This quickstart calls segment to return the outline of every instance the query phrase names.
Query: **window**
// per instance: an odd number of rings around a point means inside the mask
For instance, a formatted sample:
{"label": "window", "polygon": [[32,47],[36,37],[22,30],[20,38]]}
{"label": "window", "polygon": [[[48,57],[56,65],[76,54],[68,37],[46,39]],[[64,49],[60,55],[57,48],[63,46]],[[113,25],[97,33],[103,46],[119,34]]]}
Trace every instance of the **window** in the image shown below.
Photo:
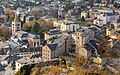
{"label": "window", "polygon": [[34,42],[34,48],[36,46],[36,42]]}
{"label": "window", "polygon": [[19,29],[19,27],[16,28]]}
{"label": "window", "polygon": [[16,25],[19,26],[20,26],[20,24]]}
{"label": "window", "polygon": [[39,42],[37,42],[37,45],[39,45]]}
{"label": "window", "polygon": [[73,31],[75,31],[75,26],[73,26]]}

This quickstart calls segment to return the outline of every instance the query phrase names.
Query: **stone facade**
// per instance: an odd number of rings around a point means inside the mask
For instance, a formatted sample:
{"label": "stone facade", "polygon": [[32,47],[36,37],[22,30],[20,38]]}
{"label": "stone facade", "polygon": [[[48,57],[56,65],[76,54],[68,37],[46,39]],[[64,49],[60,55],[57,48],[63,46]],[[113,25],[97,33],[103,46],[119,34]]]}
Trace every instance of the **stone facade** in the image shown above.
{"label": "stone facade", "polygon": [[43,35],[45,35],[44,39],[47,40],[54,37],[58,36],[62,34],[60,30],[56,29],[53,29],[48,32]]}
{"label": "stone facade", "polygon": [[43,45],[42,52],[42,58],[45,60],[50,60],[50,59],[58,57],[63,54],[70,51],[71,48],[72,50],[72,43],[73,41],[70,37],[61,35],[62,36],[58,36],[58,38],[53,40],[52,44],[51,42],[49,43],[48,41],[48,44],[44,46]]}
{"label": "stone facade", "polygon": [[91,29],[85,28],[80,28],[76,33],[76,53],[78,53],[79,48],[83,47],[85,43],[86,44],[89,40],[94,40],[94,33]]}
{"label": "stone facade", "polygon": [[57,43],[57,47],[53,50],[47,45],[43,47],[42,52],[42,59],[44,60],[48,60],[59,57],[61,55],[65,53],[65,43],[63,43],[59,48]]}
{"label": "stone facade", "polygon": [[13,34],[17,31],[21,30],[21,23],[18,19],[18,18],[16,13],[14,21],[12,23],[12,34]]}

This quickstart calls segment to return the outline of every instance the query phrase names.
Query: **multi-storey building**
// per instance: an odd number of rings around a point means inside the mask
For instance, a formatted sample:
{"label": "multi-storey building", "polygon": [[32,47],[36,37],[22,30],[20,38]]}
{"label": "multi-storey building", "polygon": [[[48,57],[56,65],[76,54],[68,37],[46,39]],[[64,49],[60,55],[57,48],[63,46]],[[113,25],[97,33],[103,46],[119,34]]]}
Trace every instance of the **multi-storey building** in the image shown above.
{"label": "multi-storey building", "polygon": [[71,49],[72,49],[72,40],[69,36],[63,35],[59,36],[57,36],[52,38],[48,40],[47,44],[44,46],[43,45],[42,54],[42,59],[45,60],[49,60],[60,56],[61,55],[62,55],[67,52]]}
{"label": "multi-storey building", "polygon": [[79,48],[83,47],[85,43],[86,44],[89,40],[94,40],[94,32],[90,29],[86,27],[82,27],[79,29],[78,30],[76,33],[76,53],[80,53],[78,52]]}
{"label": "multi-storey building", "polygon": [[13,35],[16,31],[20,31],[21,29],[21,23],[18,18],[16,13],[15,16],[13,23],[12,21],[12,33]]}

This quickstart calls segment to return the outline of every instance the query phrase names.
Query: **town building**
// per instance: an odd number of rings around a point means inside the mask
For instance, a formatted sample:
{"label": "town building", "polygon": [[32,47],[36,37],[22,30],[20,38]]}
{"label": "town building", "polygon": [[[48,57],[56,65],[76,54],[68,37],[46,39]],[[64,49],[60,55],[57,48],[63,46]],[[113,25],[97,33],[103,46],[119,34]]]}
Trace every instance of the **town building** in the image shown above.
{"label": "town building", "polygon": [[38,59],[25,57],[20,59],[15,62],[15,71],[18,72],[16,71],[21,70],[19,69],[25,65],[34,64],[40,63],[41,62],[41,58],[36,58]]}
{"label": "town building", "polygon": [[106,12],[105,14],[105,12],[101,12],[101,13],[97,15],[97,19],[95,19],[93,23],[98,25],[102,26],[110,22],[115,20],[116,22],[117,18],[117,15],[113,14],[115,13],[110,13]]}
{"label": "town building", "polygon": [[54,27],[58,27],[61,31],[74,32],[78,29],[76,28],[79,28],[79,25],[74,23],[73,21],[63,20],[61,21],[55,21],[54,23]]}
{"label": "town building", "polygon": [[53,29],[44,34],[45,36],[45,38],[43,39],[47,40],[51,38],[62,34],[63,33],[59,30],[57,29]]}
{"label": "town building", "polygon": [[38,35],[30,33],[23,31],[16,31],[13,36],[9,39],[8,43],[12,49],[19,47],[22,48],[35,47],[40,47],[40,37]]}
{"label": "town building", "polygon": [[76,33],[76,53],[78,53],[78,51],[81,47],[85,46],[83,45],[85,44],[90,40],[94,40],[94,32],[90,29],[87,27],[81,27],[81,29],[80,27]]}
{"label": "town building", "polygon": [[82,11],[81,14],[81,18],[84,17],[84,18],[88,18],[89,14],[88,16],[89,13],[85,11]]}
{"label": "town building", "polygon": [[38,55],[38,54],[42,55],[42,47],[38,47],[36,48],[20,48],[13,50],[11,50],[11,54],[21,57],[24,57],[22,58],[26,57],[30,57],[34,55]]}
{"label": "town building", "polygon": [[64,35],[57,36],[52,38],[48,40],[46,45],[44,47],[43,45],[42,54],[42,59],[44,60],[48,60],[59,57],[59,56],[65,54],[63,53],[69,52],[72,48],[72,43],[73,45],[72,41],[73,41],[68,35],[67,37],[64,33]]}
{"label": "town building", "polygon": [[12,33],[13,35],[16,31],[20,31],[21,29],[21,23],[18,18],[16,13],[15,16],[13,23],[12,21]]}
{"label": "town building", "polygon": [[91,57],[98,57],[99,55],[97,52],[97,48],[98,46],[96,41],[94,40],[90,40],[88,43],[84,44],[84,46],[80,48],[79,47],[78,54],[82,55],[85,59],[87,59]]}

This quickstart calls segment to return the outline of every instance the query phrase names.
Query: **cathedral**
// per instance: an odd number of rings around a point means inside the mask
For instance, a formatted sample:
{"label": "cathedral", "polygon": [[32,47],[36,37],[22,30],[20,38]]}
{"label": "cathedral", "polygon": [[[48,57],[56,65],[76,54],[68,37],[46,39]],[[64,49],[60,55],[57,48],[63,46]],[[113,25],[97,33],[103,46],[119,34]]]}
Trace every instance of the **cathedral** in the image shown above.
{"label": "cathedral", "polygon": [[12,23],[12,35],[10,39],[8,41],[9,46],[13,49],[18,48],[18,47],[21,48],[31,48],[40,47],[40,36],[36,34],[31,33],[24,31],[21,30],[21,23],[18,18],[17,14],[16,14],[13,22]]}

